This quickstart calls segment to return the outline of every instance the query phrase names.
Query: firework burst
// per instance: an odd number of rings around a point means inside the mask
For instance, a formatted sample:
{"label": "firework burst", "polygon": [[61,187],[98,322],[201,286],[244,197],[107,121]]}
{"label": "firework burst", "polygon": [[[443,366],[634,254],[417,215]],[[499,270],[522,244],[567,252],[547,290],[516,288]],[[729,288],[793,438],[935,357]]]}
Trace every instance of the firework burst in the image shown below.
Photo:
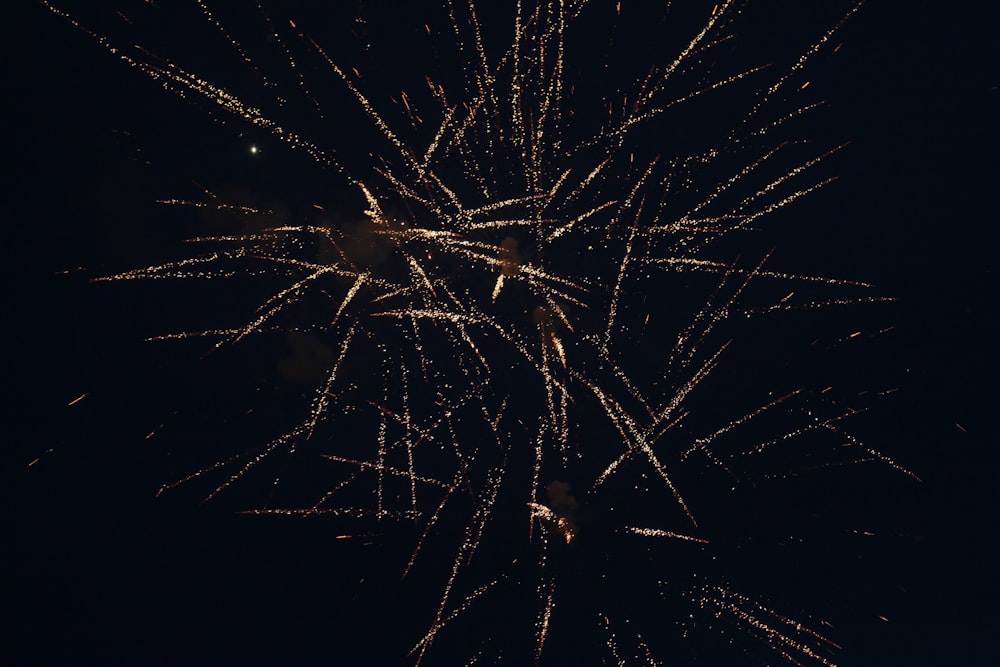
{"label": "firework burst", "polygon": [[[801,119],[820,105],[802,94],[809,59],[834,48],[837,24],[816,34],[784,68],[745,60],[737,37],[743,6],[732,2],[654,17],[582,0],[518,2],[503,16],[470,2],[446,1],[418,31],[433,53],[429,70],[405,61],[386,79],[367,74],[299,21],[257,10],[267,44],[248,43],[200,1],[194,12],[254,80],[253,103],[233,85],[147,47],[120,48],[118,39],[45,2],[131,67],[221,120],[272,136],[308,157],[337,194],[336,208],[319,202],[298,220],[208,191],[199,199],[166,199],[163,203],[236,218],[241,231],[190,239],[200,250],[190,256],[98,278],[102,281],[195,280],[219,289],[252,278],[268,292],[238,324],[163,334],[157,340],[204,339],[209,352],[254,347],[254,340],[277,340],[287,348],[276,372],[285,382],[312,386],[293,425],[200,466],[162,490],[208,483],[207,500],[220,499],[238,486],[268,485],[250,514],[327,517],[339,536],[408,543],[403,575],[437,582],[410,654],[416,663],[433,662],[442,644],[462,645],[470,661],[560,662],[577,618],[589,624],[605,662],[658,665],[675,640],[703,630],[753,638],[794,664],[833,664],[835,644],[824,635],[746,595],[711,571],[715,543],[727,541],[726,498],[734,486],[820,466],[874,460],[912,474],[847,432],[847,421],[864,408],[804,381],[770,377],[748,388],[718,378],[732,371],[750,377],[756,341],[782,331],[783,313],[879,303],[862,282],[776,269],[757,231],[832,179],[812,175],[839,146],[817,147],[795,135]],[[500,600],[518,611],[515,631],[476,628],[475,618]],[[363,11],[352,25],[365,60],[376,21]],[[627,37],[653,36],[641,61]],[[409,57],[410,43],[393,52]]]}

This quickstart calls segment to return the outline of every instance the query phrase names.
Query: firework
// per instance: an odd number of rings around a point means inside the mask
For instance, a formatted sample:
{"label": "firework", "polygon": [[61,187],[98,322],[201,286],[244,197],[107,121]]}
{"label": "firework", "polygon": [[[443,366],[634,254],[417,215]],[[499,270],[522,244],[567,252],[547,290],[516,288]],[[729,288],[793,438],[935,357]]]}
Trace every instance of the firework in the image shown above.
{"label": "firework", "polygon": [[[546,0],[488,13],[474,2],[447,1],[424,23],[399,14],[394,21],[417,28],[396,36],[397,71],[366,72],[378,23],[364,10],[351,25],[361,53],[356,68],[342,46],[310,35],[304,21],[260,9],[254,18],[267,43],[246,39],[202,1],[192,4],[192,16],[240,69],[217,71],[146,46],[123,49],[113,30],[98,29],[45,3],[137,71],[220,120],[270,137],[303,156],[331,185],[298,217],[212,192],[162,203],[236,221],[237,231],[194,237],[195,253],[102,277],[98,281],[191,281],[260,298],[236,323],[163,333],[156,341],[204,340],[208,354],[245,349],[248,362],[267,358],[282,386],[310,387],[292,423],[272,422],[273,434],[206,461],[160,491],[207,484],[206,499],[219,502],[240,487],[261,490],[248,514],[326,517],[338,537],[407,544],[402,576],[435,582],[410,654],[415,663],[432,663],[451,644],[471,662],[558,663],[568,655],[577,621],[589,624],[605,661],[658,665],[680,640],[703,630],[751,638],[793,663],[833,664],[835,644],[820,632],[731,587],[712,565],[717,544],[731,544],[731,488],[818,467],[873,460],[912,474],[847,431],[847,421],[865,407],[833,396],[827,388],[774,373],[754,378],[752,358],[767,359],[787,336],[785,315],[887,301],[858,281],[775,268],[758,232],[795,203],[833,180],[813,175],[840,146],[815,146],[796,134],[801,120],[821,105],[804,94],[809,60],[835,47],[835,31],[857,8],[814,35],[784,67],[747,61],[745,42],[737,39],[743,7],[733,2],[652,17],[626,6]],[[500,605],[518,612],[504,629],[477,628],[476,617]],[[241,70],[252,78],[253,101],[225,76]],[[624,40],[645,34],[652,38],[641,60]],[[119,12],[130,26],[152,9]],[[420,43],[432,56],[410,58]],[[280,347],[279,361],[261,353]]]}

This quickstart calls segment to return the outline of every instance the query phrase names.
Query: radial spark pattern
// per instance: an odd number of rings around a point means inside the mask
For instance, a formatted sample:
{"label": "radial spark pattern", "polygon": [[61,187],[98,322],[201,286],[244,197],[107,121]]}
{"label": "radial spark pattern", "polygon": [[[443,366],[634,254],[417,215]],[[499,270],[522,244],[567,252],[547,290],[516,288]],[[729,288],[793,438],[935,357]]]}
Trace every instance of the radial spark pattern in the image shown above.
{"label": "radial spark pattern", "polygon": [[[100,31],[56,6],[49,6],[133,68],[225,122],[268,134],[308,156],[339,198],[337,215],[320,192],[311,217],[295,220],[211,193],[163,203],[224,213],[242,220],[241,232],[193,239],[200,251],[186,258],[104,277],[100,281],[193,280],[221,289],[253,277],[272,292],[236,326],[163,334],[159,340],[207,338],[211,350],[239,348],[258,338],[286,341],[293,353],[278,366],[282,378],[314,382],[296,425],[201,467],[164,489],[211,480],[210,501],[253,479],[275,482],[251,513],[330,517],[342,537],[410,535],[403,576],[433,580],[436,594],[423,610],[427,631],[413,639],[412,660],[435,664],[445,645],[462,646],[468,661],[559,664],[577,618],[589,623],[604,664],[671,664],[673,640],[703,630],[751,638],[795,664],[833,664],[835,644],[825,636],[733,589],[712,571],[714,541],[727,539],[724,505],[733,487],[818,465],[874,460],[908,472],[844,430],[858,407],[832,398],[822,379],[718,381],[719,375],[747,374],[755,343],[790,311],[840,308],[884,301],[859,282],[777,269],[757,232],[799,200],[831,182],[812,174],[839,146],[817,146],[794,134],[819,103],[803,93],[810,59],[834,51],[836,30],[857,8],[815,34],[784,67],[745,61],[747,38],[737,38],[745,6],[733,2],[644,16],[638,7],[573,0],[519,1],[504,11],[458,0],[443,0],[417,32],[434,57],[410,57],[410,43],[397,45],[399,87],[345,64],[344,48],[308,35],[309,26],[259,8],[254,18],[268,43],[249,43],[201,1],[193,13],[255,82],[254,104],[227,82],[144,47],[123,48],[122,27]],[[480,608],[519,609],[514,629],[477,626]],[[364,61],[378,21],[362,10],[353,29]],[[128,26],[159,9],[118,13]],[[528,637],[523,657],[515,633]]]}

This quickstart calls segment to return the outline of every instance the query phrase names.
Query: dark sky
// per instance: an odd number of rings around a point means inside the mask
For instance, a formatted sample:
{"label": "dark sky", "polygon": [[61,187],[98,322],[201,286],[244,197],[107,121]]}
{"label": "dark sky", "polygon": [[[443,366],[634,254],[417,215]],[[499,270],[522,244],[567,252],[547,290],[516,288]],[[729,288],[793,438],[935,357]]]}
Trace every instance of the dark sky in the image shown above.
{"label": "dark sky", "polygon": [[[332,540],[327,523],[234,516],[225,503],[200,506],[195,490],[155,497],[158,486],[191,470],[198,449],[218,447],[227,423],[197,406],[215,400],[221,415],[238,412],[260,378],[220,361],[200,362],[204,346],[185,344],[170,349],[142,342],[148,336],[204,325],[202,318],[246,302],[205,299],[188,287],[94,285],[88,277],[150,264],[214,222],[154,205],[158,198],[198,195],[194,182],[259,206],[286,201],[288,217],[300,215],[316,197],[335,201],[338,187],[262,133],[210,120],[202,105],[187,105],[118,62],[95,42],[37,4],[18,1],[3,8],[6,227],[7,432],[3,471],[3,598],[9,608],[2,642],[7,664],[396,664],[427,624],[405,612],[410,604],[438,594],[434,586],[396,586],[392,550]],[[798,235],[784,257],[812,245],[823,267],[846,267],[898,300],[861,326],[891,325],[893,330],[866,348],[859,366],[879,386],[899,386],[868,425],[867,438],[924,480],[848,471],[814,510],[834,534],[810,533],[800,577],[783,577],[767,559],[784,537],[760,532],[759,571],[774,578],[777,599],[802,586],[823,598],[802,610],[842,620],[829,634],[843,645],[838,665],[989,665],[1000,626],[996,605],[997,494],[995,232],[998,75],[990,21],[964,3],[910,2],[902,11],[873,0],[841,31],[838,58],[820,62],[814,83],[830,105],[818,122],[830,144],[853,141],[829,166],[841,180],[800,211],[824,236]],[[422,67],[406,47],[422,30],[411,10],[379,45],[397,48],[357,60],[403,78]],[[134,28],[154,50],[212,59],[211,31],[180,35],[151,23]],[[720,664],[716,649],[695,643],[681,656],[660,655],[666,664]],[[300,2],[303,29],[353,15],[353,2],[327,14]],[[317,133],[359,151],[347,117]],[[231,393],[217,394],[190,377],[233,372]],[[752,25],[781,33],[795,3],[763,3],[784,19]],[[499,603],[477,621],[503,626],[519,608]],[[836,539],[846,525],[866,526],[878,534],[867,543]],[[737,650],[735,661],[777,664],[767,651]],[[280,404],[261,408],[263,419],[280,419]],[[260,82],[244,72],[235,76],[250,91]],[[266,152],[255,159],[245,149],[258,141]],[[351,53],[351,43],[333,43],[331,52]],[[290,122],[309,118],[292,103]],[[169,435],[145,439],[154,428]],[[759,525],[748,513],[747,532]]]}

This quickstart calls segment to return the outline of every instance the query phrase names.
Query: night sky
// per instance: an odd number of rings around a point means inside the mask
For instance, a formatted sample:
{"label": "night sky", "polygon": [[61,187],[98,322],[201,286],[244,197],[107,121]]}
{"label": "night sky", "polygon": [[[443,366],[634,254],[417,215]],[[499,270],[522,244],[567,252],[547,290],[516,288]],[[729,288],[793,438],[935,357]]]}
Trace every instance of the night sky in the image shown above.
{"label": "night sky", "polygon": [[[202,359],[207,342],[145,343],[150,336],[206,326],[219,312],[247,313],[260,299],[232,287],[205,298],[197,286],[169,283],[93,284],[88,279],[155,263],[180,251],[184,238],[227,232],[225,221],[155,204],[157,198],[197,198],[199,185],[255,206],[280,207],[292,221],[316,201],[361,203],[333,177],[259,130],[177,99],[40,5],[19,0],[0,9],[4,34],[5,203],[6,421],[3,474],[2,590],[7,613],[0,653],[10,665],[412,664],[406,653],[427,628],[427,613],[409,613],[415,604],[432,609],[441,589],[438,580],[397,583],[401,536],[335,541],[329,522],[236,515],[262,492],[251,484],[217,503],[198,504],[211,486],[182,487],[157,498],[157,489],[204,464],[204,452],[233,452],[231,442],[255,437],[254,424],[281,423],[294,390],[267,404],[256,394],[268,379],[226,354]],[[820,314],[803,326],[891,330],[842,357],[831,355],[824,370],[879,389],[899,387],[859,424],[865,441],[922,477],[922,483],[871,464],[807,478],[797,477],[748,493],[746,514],[724,522],[748,549],[742,572],[757,572],[756,586],[794,615],[833,620],[823,631],[842,646],[833,659],[843,665],[995,665],[1000,623],[997,573],[996,300],[997,58],[993,24],[972,3],[891,3],[872,0],[839,32],[837,56],[819,59],[810,78],[816,97],[830,103],[805,125],[827,147],[852,142],[821,168],[839,181],[796,207],[767,239],[786,267],[865,280],[896,302],[847,312],[851,324]],[[357,2],[322,11],[296,2],[300,26],[340,57],[370,38],[377,48],[357,60],[405,80],[426,66],[408,47],[427,39],[417,8],[387,22],[378,2],[365,5],[396,33],[381,36],[317,27],[350,19]],[[665,664],[784,664],[777,655],[737,635],[735,650],[714,646],[707,630],[674,653],[656,653]],[[146,36],[150,49],[168,56],[181,39],[189,57],[215,58],[209,29],[181,36],[151,22],[118,34]],[[778,0],[760,3],[749,27],[787,35],[804,16]],[[317,139],[363,153],[347,112],[316,132]],[[502,597],[469,621],[503,631],[523,609]],[[768,524],[766,509],[781,506],[805,546]],[[546,651],[540,664],[584,664],[596,659],[584,642],[564,660]],[[476,650],[456,643],[455,654],[430,652],[427,664],[463,664]],[[261,82],[244,71],[232,76],[251,99]],[[306,101],[292,97],[288,124],[309,118]],[[837,20],[838,11],[826,11],[800,44]],[[622,581],[640,581],[644,573],[624,555]],[[553,643],[572,648],[574,627],[555,629]],[[591,593],[581,583],[565,605],[584,605]],[[248,404],[256,407],[250,425],[232,421]],[[635,45],[625,41],[615,57],[640,58]],[[578,626],[580,637],[590,640],[594,628]],[[862,540],[851,529],[875,533]]]}

